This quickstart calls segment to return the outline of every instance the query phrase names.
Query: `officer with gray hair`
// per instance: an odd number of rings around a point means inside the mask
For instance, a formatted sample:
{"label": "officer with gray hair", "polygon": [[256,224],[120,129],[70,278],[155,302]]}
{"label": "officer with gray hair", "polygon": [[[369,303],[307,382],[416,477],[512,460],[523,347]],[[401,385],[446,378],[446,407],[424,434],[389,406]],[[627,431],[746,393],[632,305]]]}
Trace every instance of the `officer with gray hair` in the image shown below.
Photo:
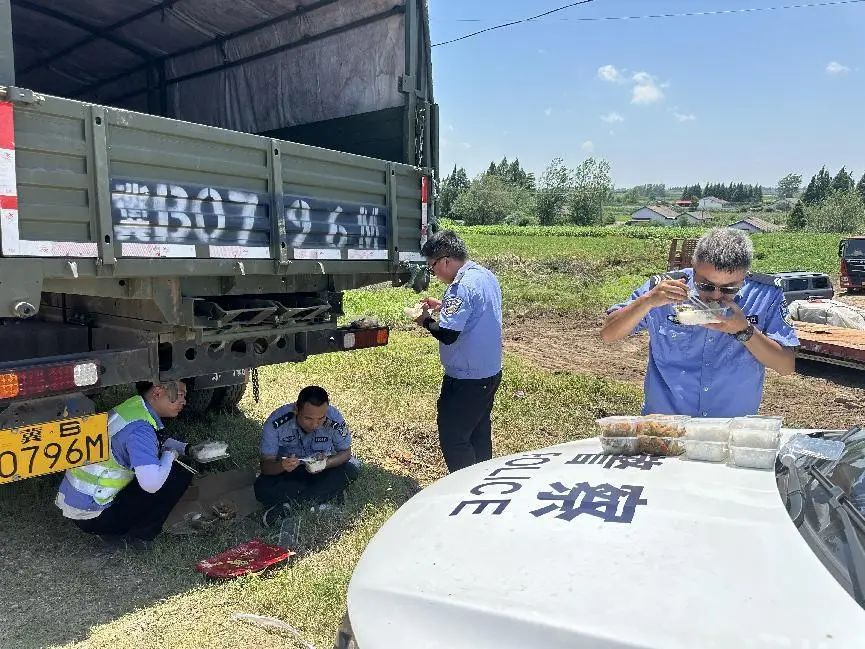
{"label": "officer with gray hair", "polygon": [[[799,343],[790,320],[783,291],[770,280],[749,273],[753,258],[753,244],[746,233],[729,227],[708,230],[698,241],[692,259],[693,268],[654,277],[637,289],[627,301],[610,307],[601,334],[603,341],[614,342],[644,330],[649,331],[649,353],[643,413],[680,414],[698,417],[731,417],[757,414],[761,400],[766,366],[783,375],[792,373],[795,368],[794,349]],[[721,321],[697,326],[686,326],[680,322],[674,305],[685,303],[692,297],[703,303],[716,303],[727,310]]]}
{"label": "officer with gray hair", "polygon": [[[502,296],[498,281],[491,271],[469,259],[465,244],[454,231],[445,230],[432,235],[422,248],[429,270],[447,286],[441,301],[429,297],[424,300],[424,310],[416,322],[438,340],[444,375],[437,407],[437,420],[441,449],[449,471],[453,472],[492,457],[491,416],[495,396],[502,378]],[[432,312],[439,312],[438,322],[432,316]]]}

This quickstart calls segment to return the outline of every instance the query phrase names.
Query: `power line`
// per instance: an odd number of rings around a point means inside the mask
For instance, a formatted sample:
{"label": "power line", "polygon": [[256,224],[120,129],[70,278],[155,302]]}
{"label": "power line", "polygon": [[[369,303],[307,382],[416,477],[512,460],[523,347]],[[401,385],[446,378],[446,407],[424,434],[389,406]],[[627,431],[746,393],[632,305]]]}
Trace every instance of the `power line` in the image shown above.
{"label": "power line", "polygon": [[[831,0],[823,2],[815,2],[765,7],[757,7],[689,12],[683,12],[626,16],[561,18],[564,21],[589,22],[639,20],[646,19],[657,19],[683,17],[727,15],[809,8],[820,8],[837,6],[862,4],[865,0]],[[539,15],[494,26],[453,39],[433,44],[432,48],[453,43],[473,37],[483,33],[531,21],[580,4],[585,4],[593,0],[585,0],[549,11]],[[480,22],[480,19],[462,19],[462,21]]]}
{"label": "power line", "polygon": [[434,47],[454,43],[463,40],[488,32],[535,20],[579,5],[587,4],[595,0],[581,0],[561,7],[556,8],[540,14],[525,18],[512,21],[502,24],[487,28],[446,41],[431,45]]}

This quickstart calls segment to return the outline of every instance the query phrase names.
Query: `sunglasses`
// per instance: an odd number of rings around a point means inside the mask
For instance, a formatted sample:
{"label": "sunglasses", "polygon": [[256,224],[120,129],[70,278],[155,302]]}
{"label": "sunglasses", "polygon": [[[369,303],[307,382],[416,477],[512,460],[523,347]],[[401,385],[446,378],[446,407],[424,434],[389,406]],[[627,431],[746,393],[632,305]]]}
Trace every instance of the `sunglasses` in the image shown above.
{"label": "sunglasses", "polygon": [[730,286],[718,286],[709,282],[699,282],[695,281],[694,284],[697,289],[703,292],[711,293],[717,290],[725,295],[736,295],[742,287],[742,285]]}
{"label": "sunglasses", "polygon": [[447,256],[438,258],[428,265],[428,269],[431,271],[434,271],[436,265],[443,259],[448,258],[446,257]]}

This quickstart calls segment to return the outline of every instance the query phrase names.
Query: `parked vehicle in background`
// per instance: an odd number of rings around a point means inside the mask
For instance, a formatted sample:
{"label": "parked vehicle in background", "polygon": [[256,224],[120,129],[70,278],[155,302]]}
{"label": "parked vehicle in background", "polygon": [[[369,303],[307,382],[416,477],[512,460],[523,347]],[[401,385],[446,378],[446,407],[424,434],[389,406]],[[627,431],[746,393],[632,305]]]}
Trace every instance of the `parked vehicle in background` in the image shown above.
{"label": "parked vehicle in background", "polygon": [[851,237],[840,240],[838,252],[840,261],[840,287],[850,292],[857,292],[865,288],[865,237]]}

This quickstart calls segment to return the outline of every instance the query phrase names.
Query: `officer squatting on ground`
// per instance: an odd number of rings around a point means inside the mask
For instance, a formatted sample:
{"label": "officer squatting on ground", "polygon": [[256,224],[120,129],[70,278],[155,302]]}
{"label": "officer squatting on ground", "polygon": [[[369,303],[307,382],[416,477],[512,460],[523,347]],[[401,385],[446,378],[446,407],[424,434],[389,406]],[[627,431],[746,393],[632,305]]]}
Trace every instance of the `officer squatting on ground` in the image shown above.
{"label": "officer squatting on ground", "polygon": [[264,525],[270,525],[286,515],[294,504],[320,505],[341,495],[346,486],[357,477],[358,468],[351,451],[351,432],[339,410],[330,404],[330,397],[322,387],[308,386],[301,390],[295,402],[280,407],[269,416],[264,425],[260,448],[260,461],[261,473],[254,485],[256,498],[267,507],[264,516]]}
{"label": "officer squatting on ground", "polygon": [[[729,228],[716,228],[705,233],[698,242],[693,255],[693,268],[654,277],[634,291],[628,301],[610,307],[601,335],[605,342],[614,342],[644,330],[649,331],[649,357],[645,382],[643,414],[678,414],[699,417],[732,417],[756,414],[761,401],[766,366],[785,376],[795,370],[794,349],[799,343],[791,323],[782,289],[748,275],[753,259],[753,244],[745,232]],[[680,323],[674,305],[688,301],[691,295],[704,303],[716,302],[729,310],[720,322],[687,327]]]}
{"label": "officer squatting on ground", "polygon": [[170,512],[186,491],[194,474],[174,462],[180,454],[195,458],[206,449],[204,444],[195,446],[170,438],[160,444],[156,432],[163,429],[162,419],[177,417],[185,405],[186,386],[181,380],[160,385],[142,381],[136,385],[138,394],[121,403],[108,413],[109,459],[99,463],[67,469],[55,500],[65,517],[70,519],[84,532],[97,535],[110,545],[125,543],[144,545],[159,534]]}
{"label": "officer squatting on ground", "polygon": [[[441,448],[448,470],[452,472],[492,457],[491,411],[502,376],[502,300],[499,282],[491,271],[469,259],[466,244],[452,231],[447,230],[433,234],[421,249],[430,271],[447,286],[442,301],[427,297],[423,302],[424,308],[416,323],[431,333],[439,342],[440,359],[445,370],[437,408],[437,423]],[[432,315],[436,310],[440,315],[437,323]]]}

